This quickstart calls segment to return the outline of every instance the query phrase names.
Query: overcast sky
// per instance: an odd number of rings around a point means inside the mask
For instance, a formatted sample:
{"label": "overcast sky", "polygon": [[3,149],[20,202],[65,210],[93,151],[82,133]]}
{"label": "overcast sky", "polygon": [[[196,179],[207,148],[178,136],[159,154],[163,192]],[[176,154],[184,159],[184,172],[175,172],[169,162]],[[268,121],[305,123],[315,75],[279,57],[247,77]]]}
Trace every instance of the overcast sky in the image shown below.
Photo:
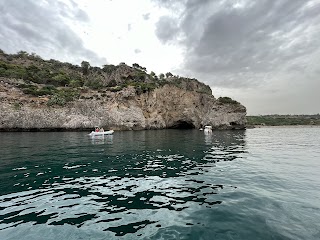
{"label": "overcast sky", "polygon": [[215,97],[228,96],[237,100],[247,107],[248,115],[267,114],[303,114],[320,113],[320,0],[136,0],[78,0],[0,0],[0,48],[8,53],[15,53],[21,50],[40,55],[44,59],[55,59],[80,65],[81,61],[86,60],[95,66],[124,62],[128,64],[137,63],[158,74],[167,72],[188,77],[194,77],[211,86]]}

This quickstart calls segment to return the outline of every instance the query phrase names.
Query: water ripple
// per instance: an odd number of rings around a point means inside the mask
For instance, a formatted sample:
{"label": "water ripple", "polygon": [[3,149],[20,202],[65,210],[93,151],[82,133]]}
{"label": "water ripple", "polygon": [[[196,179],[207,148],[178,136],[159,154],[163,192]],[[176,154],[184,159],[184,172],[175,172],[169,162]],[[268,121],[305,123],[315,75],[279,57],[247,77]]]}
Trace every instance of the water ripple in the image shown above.
{"label": "water ripple", "polygon": [[[55,239],[57,235],[53,233],[57,227],[72,239],[77,239],[84,234],[92,234],[93,238],[100,239],[124,238],[167,239],[182,238],[191,239],[210,238],[239,239],[244,236],[248,236],[248,232],[238,235],[236,229],[257,224],[257,229],[274,233],[266,238],[287,239],[284,234],[272,230],[274,222],[270,220],[266,223],[262,216],[269,216],[271,210],[276,213],[276,209],[285,208],[273,199],[285,196],[285,189],[280,196],[277,189],[284,189],[282,177],[263,174],[266,168],[261,168],[262,161],[257,161],[258,157],[248,151],[245,132],[220,132],[206,137],[200,131],[183,132],[173,131],[133,132],[120,133],[106,142],[102,139],[95,141],[84,139],[81,133],[70,133],[72,137],[66,137],[37,134],[36,138],[26,137],[26,142],[20,143],[25,159],[21,158],[18,150],[16,160],[13,160],[11,151],[6,150],[3,155],[5,160],[0,169],[0,188],[2,192],[0,199],[0,237],[7,239],[43,239]],[[249,139],[253,142],[250,146],[254,149],[261,146],[256,135]],[[38,148],[38,153],[29,152],[34,143]],[[36,237],[27,231],[31,227],[38,232]],[[250,234],[260,235],[258,230],[250,227]],[[270,210],[260,208],[264,203]],[[272,148],[268,139],[267,148]],[[312,206],[308,209],[320,209]],[[286,219],[292,222],[298,220]]]}
{"label": "water ripple", "polygon": [[[18,171],[15,176],[18,183],[13,185],[16,193],[8,194],[0,197],[0,230],[16,227],[29,222],[33,224],[61,225],[68,224],[73,225],[79,228],[90,226],[95,226],[103,231],[115,232],[115,236],[123,236],[127,234],[134,233],[151,225],[155,227],[166,226],[166,220],[162,215],[163,210],[178,213],[197,206],[202,206],[209,208],[222,203],[221,199],[216,197],[219,192],[225,188],[234,188],[218,184],[214,184],[205,180],[201,180],[205,169],[211,169],[218,161],[232,161],[244,152],[242,145],[232,147],[226,146],[222,148],[218,146],[198,151],[197,155],[182,154],[179,150],[175,153],[170,149],[143,150],[139,152],[113,155],[105,155],[101,160],[95,159],[88,162],[71,160],[63,164],[44,165],[40,164],[13,168],[12,171]],[[23,180],[26,178],[33,178],[34,182]],[[187,221],[184,225],[193,225]],[[29,191],[29,187],[36,189]],[[36,156],[46,155],[42,153]]]}

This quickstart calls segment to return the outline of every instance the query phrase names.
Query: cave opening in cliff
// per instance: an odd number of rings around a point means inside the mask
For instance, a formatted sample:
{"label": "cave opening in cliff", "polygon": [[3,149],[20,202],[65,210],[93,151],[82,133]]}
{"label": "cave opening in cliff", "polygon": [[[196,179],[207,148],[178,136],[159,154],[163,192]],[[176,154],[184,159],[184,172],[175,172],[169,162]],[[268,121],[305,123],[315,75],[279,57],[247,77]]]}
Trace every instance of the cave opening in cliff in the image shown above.
{"label": "cave opening in cliff", "polygon": [[169,128],[176,129],[194,129],[195,127],[193,123],[191,122],[189,122],[180,120],[176,122]]}

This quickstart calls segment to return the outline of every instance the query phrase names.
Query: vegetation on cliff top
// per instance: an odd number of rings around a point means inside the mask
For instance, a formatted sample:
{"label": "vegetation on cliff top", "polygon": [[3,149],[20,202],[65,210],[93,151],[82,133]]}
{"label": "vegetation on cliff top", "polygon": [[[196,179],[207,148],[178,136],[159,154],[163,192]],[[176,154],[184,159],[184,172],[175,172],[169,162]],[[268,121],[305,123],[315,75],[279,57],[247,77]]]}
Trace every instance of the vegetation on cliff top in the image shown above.
{"label": "vegetation on cliff top", "polygon": [[219,103],[226,104],[241,104],[235,100],[234,100],[229,97],[219,97],[218,100]]}
{"label": "vegetation on cliff top", "polygon": [[165,74],[156,75],[153,71],[147,74],[147,69],[135,63],[131,67],[123,63],[116,65],[109,64],[102,67],[92,67],[89,62],[83,61],[80,66],[67,63],[63,63],[56,60],[44,60],[35,54],[28,54],[27,52],[21,51],[16,54],[7,54],[0,49],[0,77],[22,80],[21,83],[17,85],[25,94],[29,94],[35,96],[49,96],[48,105],[63,105],[67,102],[79,97],[80,91],[86,88],[94,90],[101,90],[115,92],[119,91],[126,87],[131,86],[135,88],[137,94],[139,94],[151,91],[158,87],[168,84],[190,91],[194,91],[207,94],[211,94],[210,87],[198,81],[199,80],[175,76],[169,72]]}

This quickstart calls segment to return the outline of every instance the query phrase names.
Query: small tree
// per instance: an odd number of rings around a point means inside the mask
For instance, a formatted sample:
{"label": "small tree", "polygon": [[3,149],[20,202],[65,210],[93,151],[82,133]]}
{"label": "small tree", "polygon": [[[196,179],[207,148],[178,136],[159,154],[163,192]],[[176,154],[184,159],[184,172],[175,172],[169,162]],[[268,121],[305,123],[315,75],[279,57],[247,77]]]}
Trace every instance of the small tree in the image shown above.
{"label": "small tree", "polygon": [[82,71],[83,75],[87,75],[89,73],[90,63],[86,61],[82,61],[81,64]]}
{"label": "small tree", "polygon": [[17,55],[22,58],[28,57],[29,55],[26,51],[22,51],[22,50],[18,52]]}
{"label": "small tree", "polygon": [[106,65],[108,64],[104,65],[103,66],[103,71],[109,73],[109,74],[116,70],[118,68],[116,66],[111,64],[112,65]]}
{"label": "small tree", "polygon": [[139,64],[135,63],[134,63],[131,65],[135,68],[141,69],[140,68]]}
{"label": "small tree", "polygon": [[109,87],[113,87],[117,86],[117,83],[115,79],[113,79],[106,85]]}
{"label": "small tree", "polygon": [[156,76],[155,72],[151,71],[150,74],[153,78]]}
{"label": "small tree", "polygon": [[159,76],[160,79],[163,80],[165,76],[162,72]]}
{"label": "small tree", "polygon": [[174,75],[170,72],[167,72],[166,75],[167,78],[172,77]]}

